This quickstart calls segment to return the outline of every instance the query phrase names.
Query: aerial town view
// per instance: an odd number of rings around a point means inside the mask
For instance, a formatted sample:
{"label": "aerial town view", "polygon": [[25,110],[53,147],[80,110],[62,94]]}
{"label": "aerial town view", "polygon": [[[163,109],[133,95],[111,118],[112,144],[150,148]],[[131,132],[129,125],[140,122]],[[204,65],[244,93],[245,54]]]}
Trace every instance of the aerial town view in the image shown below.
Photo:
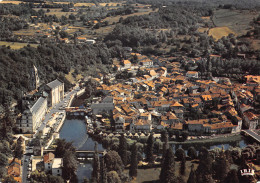
{"label": "aerial town view", "polygon": [[260,183],[260,0],[73,0],[0,0],[0,183],[233,183]]}

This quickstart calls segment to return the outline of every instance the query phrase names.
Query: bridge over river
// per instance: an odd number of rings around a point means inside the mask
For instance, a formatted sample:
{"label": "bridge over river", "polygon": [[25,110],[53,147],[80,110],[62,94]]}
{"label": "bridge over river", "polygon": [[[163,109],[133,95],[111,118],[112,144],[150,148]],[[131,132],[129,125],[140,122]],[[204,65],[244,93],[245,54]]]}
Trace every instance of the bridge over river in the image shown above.
{"label": "bridge over river", "polygon": [[[77,157],[84,157],[88,158],[89,157],[94,157],[95,151],[89,150],[76,150]],[[44,155],[45,154],[50,152],[54,153],[55,150],[53,149],[45,149],[47,150],[43,150]],[[106,152],[105,150],[101,151],[97,151],[98,154],[103,156],[104,154],[105,156]]]}
{"label": "bridge over river", "polygon": [[249,130],[242,130],[241,132],[242,134],[252,138],[254,140],[259,143],[260,143],[260,137],[256,132]]}

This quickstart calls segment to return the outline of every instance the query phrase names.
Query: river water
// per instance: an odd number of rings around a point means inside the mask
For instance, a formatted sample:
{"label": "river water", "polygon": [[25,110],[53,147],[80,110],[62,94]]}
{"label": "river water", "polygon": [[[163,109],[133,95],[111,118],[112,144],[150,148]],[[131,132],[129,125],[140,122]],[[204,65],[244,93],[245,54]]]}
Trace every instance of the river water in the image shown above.
{"label": "river water", "polygon": [[[95,142],[87,133],[86,126],[84,120],[73,119],[67,120],[69,119],[66,119],[61,129],[60,134],[60,139],[64,139],[68,142],[72,142],[74,146],[78,150],[94,150]],[[92,162],[91,160],[87,160],[83,162],[79,162],[77,172],[78,179],[80,183],[83,182],[83,181],[85,177],[89,179],[91,178],[92,168]],[[98,144],[98,150],[103,150],[102,144]]]}
{"label": "river water", "polygon": [[[68,142],[73,142],[73,145],[79,150],[94,150],[95,141],[90,137],[88,136],[85,123],[84,120],[73,119],[67,120],[69,119],[66,119],[61,129],[60,134],[60,138],[64,139]],[[213,148],[218,147],[220,148],[224,147],[225,150],[231,147],[238,147],[242,148],[246,146],[247,142],[241,137],[234,141],[229,142],[224,144],[219,142],[216,143],[204,144],[203,145],[204,146],[209,149],[215,149]],[[83,182],[84,177],[91,178],[92,168],[92,161],[90,160],[86,160],[86,161],[79,163],[78,168],[77,174],[78,176],[79,182]],[[173,150],[177,149],[181,147],[185,150],[187,150],[191,145],[173,145]],[[196,145],[192,145],[193,146],[197,149],[199,149],[202,145],[202,144],[194,144]],[[103,150],[102,144],[98,144],[98,150]]]}

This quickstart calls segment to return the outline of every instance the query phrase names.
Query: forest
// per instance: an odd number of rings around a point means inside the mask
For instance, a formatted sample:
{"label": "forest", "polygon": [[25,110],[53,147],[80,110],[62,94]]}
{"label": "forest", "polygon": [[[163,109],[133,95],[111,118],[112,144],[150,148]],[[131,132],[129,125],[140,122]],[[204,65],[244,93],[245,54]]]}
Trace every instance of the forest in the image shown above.
{"label": "forest", "polygon": [[84,73],[88,75],[92,75],[96,73],[95,70],[99,70],[104,73],[111,72],[112,68],[111,65],[113,57],[119,57],[124,50],[114,46],[109,48],[104,44],[99,44],[94,46],[82,44],[83,45],[50,44],[40,45],[37,49],[29,46],[19,50],[13,50],[7,47],[0,47],[0,69],[1,67],[0,76],[0,102],[2,103],[3,97],[7,98],[9,96],[17,100],[22,96],[22,92],[27,92],[29,88],[29,72],[33,65],[37,66],[41,83],[46,83],[52,81],[58,77],[64,81],[67,88],[71,86],[70,85],[63,76],[69,72],[71,68],[75,68],[75,74]]}

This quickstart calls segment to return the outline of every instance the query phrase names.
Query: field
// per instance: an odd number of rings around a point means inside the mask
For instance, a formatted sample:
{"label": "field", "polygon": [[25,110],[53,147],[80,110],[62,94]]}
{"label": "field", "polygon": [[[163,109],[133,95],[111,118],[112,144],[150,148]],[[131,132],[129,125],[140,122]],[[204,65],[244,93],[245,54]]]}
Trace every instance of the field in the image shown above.
{"label": "field", "polygon": [[251,45],[253,49],[258,50],[260,50],[260,40],[253,40]]}
{"label": "field", "polygon": [[108,21],[110,25],[111,24],[114,22],[118,22],[121,17],[124,19],[131,16],[139,16],[151,13],[152,12],[155,12],[159,10],[157,9],[154,11],[151,9],[140,9],[140,11],[132,14],[122,16],[108,17],[103,20],[104,21]]}
{"label": "field", "polygon": [[198,31],[202,33],[204,33],[206,30],[207,32],[209,28],[198,28]]}
{"label": "field", "polygon": [[[13,49],[19,49],[24,47],[28,45],[28,43],[24,43],[14,42],[10,42],[0,41],[0,46],[6,45],[4,46],[10,46],[12,50]],[[31,47],[35,47],[35,48],[39,45],[37,44],[30,44]]]}
{"label": "field", "polygon": [[55,15],[59,18],[63,17],[61,16],[66,16],[67,17],[71,14],[77,15],[76,14],[78,13],[76,12],[63,12],[62,9],[58,8],[56,9],[51,9],[51,11],[50,12],[46,12],[47,17],[48,16],[51,15]]}
{"label": "field", "polygon": [[70,74],[65,75],[65,77],[70,83],[75,84],[76,82],[77,81],[83,78],[83,76],[79,74],[78,76],[77,74],[76,78],[74,77],[73,77],[72,73],[76,70],[74,69],[70,69],[72,70],[68,73]]}
{"label": "field", "polygon": [[[251,11],[247,10],[235,10],[223,9],[219,9],[214,12],[213,21],[216,27],[227,27],[231,30],[235,32],[238,36],[240,36],[244,34],[249,30],[251,29],[250,23],[253,19],[253,18],[258,16],[258,13],[256,12]],[[216,31],[212,31],[216,34],[221,35],[221,33],[216,33]],[[220,31],[229,31],[226,29],[222,30],[221,28]]]}
{"label": "field", "polygon": [[221,37],[227,36],[231,33],[235,34],[233,35],[238,35],[228,27],[214,27],[216,28],[211,28],[209,31],[209,36],[211,36],[215,39],[217,40],[223,38]]}
{"label": "field", "polygon": [[0,4],[5,4],[9,3],[14,4],[19,4],[23,2],[21,1],[0,1]]}

